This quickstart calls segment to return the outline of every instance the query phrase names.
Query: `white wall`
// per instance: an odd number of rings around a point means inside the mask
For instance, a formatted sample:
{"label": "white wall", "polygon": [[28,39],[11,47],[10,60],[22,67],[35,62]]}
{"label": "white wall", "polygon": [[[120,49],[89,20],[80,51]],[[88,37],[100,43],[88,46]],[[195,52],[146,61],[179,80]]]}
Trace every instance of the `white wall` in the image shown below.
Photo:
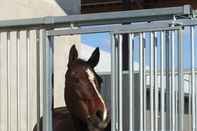
{"label": "white wall", "polygon": [[51,15],[49,16],[61,15],[65,15],[66,13],[54,2],[49,2],[52,0],[1,0],[0,9],[1,12],[7,12],[5,13],[0,13],[0,20],[15,19],[26,18],[30,18],[46,16]]}

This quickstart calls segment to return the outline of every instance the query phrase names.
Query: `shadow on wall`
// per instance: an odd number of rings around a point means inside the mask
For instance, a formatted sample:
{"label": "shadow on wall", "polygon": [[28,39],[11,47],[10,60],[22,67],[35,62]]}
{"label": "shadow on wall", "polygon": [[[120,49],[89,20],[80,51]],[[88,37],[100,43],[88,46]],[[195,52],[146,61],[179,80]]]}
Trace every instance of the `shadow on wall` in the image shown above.
{"label": "shadow on wall", "polygon": [[81,8],[81,1],[79,0],[55,0],[57,3],[64,11],[67,15],[78,14],[80,14]]}

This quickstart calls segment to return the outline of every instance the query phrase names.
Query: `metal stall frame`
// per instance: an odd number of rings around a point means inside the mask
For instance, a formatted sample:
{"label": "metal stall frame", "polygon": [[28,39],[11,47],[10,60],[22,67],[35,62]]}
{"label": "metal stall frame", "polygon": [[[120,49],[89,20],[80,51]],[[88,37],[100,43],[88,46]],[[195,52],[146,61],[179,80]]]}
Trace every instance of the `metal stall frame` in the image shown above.
{"label": "metal stall frame", "polygon": [[[182,26],[171,27],[169,23],[170,22],[163,22],[163,24],[157,23],[158,22],[154,22],[152,23],[148,23],[136,25],[122,25],[108,26],[97,28],[95,27],[87,29],[75,29],[57,30],[53,30],[47,31],[45,39],[49,39],[45,40],[47,43],[47,45],[51,44],[49,40],[54,38],[54,37],[70,35],[79,34],[85,34],[103,32],[107,32],[111,34],[112,50],[112,56],[111,54],[112,62],[112,73],[112,102],[112,130],[115,131],[123,131],[123,127],[122,122],[123,118],[122,105],[122,93],[121,89],[122,85],[122,70],[120,62],[122,61],[121,58],[122,57],[121,52],[122,54],[121,47],[121,35],[124,33],[131,33],[129,34],[144,32],[151,32],[165,30],[178,30],[182,29]],[[132,105],[133,103],[134,102],[130,101],[130,120],[132,124],[133,112]],[[141,82],[143,82],[144,81],[143,76],[143,72],[144,68],[142,66],[141,69],[141,73],[142,71],[141,78]],[[130,74],[130,85],[134,85],[132,83],[132,74]],[[134,131],[133,124],[131,125],[130,126],[130,131]],[[143,129],[143,125],[142,123],[140,127],[142,131]],[[141,117],[141,122],[144,122],[143,118],[144,116]],[[133,72],[131,68],[130,69],[130,73],[132,73]],[[130,61],[130,65],[134,62]],[[48,115],[52,114],[51,113],[50,114],[48,110]],[[50,48],[48,49],[52,50],[54,49]],[[132,54],[130,54],[130,57],[132,57]],[[141,62],[145,62],[142,59]],[[131,39],[130,43],[132,41],[132,37]],[[144,93],[142,89],[142,94]],[[141,97],[143,103],[143,97],[142,98]],[[142,106],[144,104],[142,103],[141,103]],[[141,50],[141,54],[142,52],[142,48]],[[132,49],[132,47],[129,48]],[[129,88],[132,89],[132,87]],[[143,89],[143,84],[142,87]],[[143,107],[142,110],[143,112]]]}
{"label": "metal stall frame", "polygon": [[[36,35],[37,41],[36,46],[37,44],[37,86],[38,92],[36,93],[40,94],[39,89],[43,87],[43,102],[44,106],[43,111],[43,131],[52,131],[52,90],[53,86],[52,82],[53,76],[53,43],[54,45],[53,37],[57,36],[78,34],[82,34],[103,32],[107,32],[111,33],[112,49],[112,66],[112,74],[112,130],[114,131],[123,130],[122,123],[122,106],[119,104],[122,104],[121,99],[118,101],[119,106],[115,106],[117,102],[117,96],[113,94],[117,94],[117,91],[120,90],[119,95],[120,98],[122,97],[120,88],[122,85],[122,70],[121,66],[117,67],[118,64],[113,64],[118,62],[121,63],[121,38],[123,33],[130,33],[130,42],[132,43],[133,33],[150,32],[160,31],[175,30],[182,30],[182,26],[192,26],[197,25],[197,18],[190,19],[186,16],[190,16],[192,14],[192,10],[190,5],[183,5],[185,6],[175,7],[154,9],[150,9],[129,11],[125,11],[109,13],[102,13],[81,15],[61,16],[48,17],[29,19],[18,20],[4,21],[0,21],[0,31],[4,31],[8,32],[14,30],[20,31],[21,30],[27,30],[36,29],[37,31]],[[44,80],[42,87],[40,84],[40,48],[42,42],[43,46],[43,82]],[[131,94],[130,99],[132,99],[130,102],[130,131],[133,131],[133,112],[132,108],[133,100]],[[130,68],[130,86],[133,87],[133,68]],[[39,118],[40,114],[40,100],[39,95],[37,95],[38,110],[37,115]],[[138,25],[134,25],[130,24],[126,25],[115,25],[117,24],[121,24],[127,22],[127,23],[146,22],[150,23],[142,23]],[[181,17],[174,24],[173,16],[182,16],[186,17],[185,19]],[[140,67],[141,71],[141,82],[144,81],[143,77],[144,67],[142,66]],[[43,29],[42,34],[43,41],[40,42],[40,36],[39,29]],[[60,28],[64,28],[68,27],[70,29],[58,30],[53,29]],[[131,59],[133,53],[131,52],[132,46],[130,46],[130,55]],[[164,106],[164,98],[161,99],[162,107]],[[115,36],[119,36],[119,42],[117,43]],[[142,55],[144,51],[142,46],[140,54]],[[161,125],[164,126],[164,120],[162,119]],[[94,27],[96,25],[104,25],[106,26]],[[82,26],[82,28],[71,28],[74,26],[78,27]],[[83,26],[90,26],[90,28],[83,28]],[[131,65],[134,63],[132,58],[130,64]],[[180,83],[182,79],[181,74],[179,79]],[[164,76],[163,66],[161,72]],[[143,123],[143,115],[140,120]],[[141,84],[141,92],[143,87],[143,84]],[[162,117],[164,114],[164,110],[162,110]],[[115,80],[115,79],[118,79],[118,85]],[[142,123],[141,125],[142,130],[144,125]],[[144,59],[140,59],[142,64]],[[180,67],[180,72],[182,72],[182,67]],[[120,112],[116,115],[115,111]],[[161,43],[165,44],[164,43],[163,38]],[[142,98],[141,104],[143,104],[143,99]],[[164,36],[162,32],[162,39]],[[162,54],[161,58],[164,59]],[[180,57],[180,63],[182,62]],[[163,89],[161,93],[164,93]],[[182,121],[180,118],[180,124]],[[160,84],[163,86],[163,83]],[[180,52],[181,55],[181,49]]]}
{"label": "metal stall frame", "polygon": [[174,7],[165,8],[147,9],[138,10],[126,11],[114,12],[104,13],[86,14],[80,15],[60,16],[50,16],[39,18],[26,19],[14,20],[8,20],[0,21],[0,30],[4,30],[6,31],[10,30],[23,29],[29,28],[30,29],[34,28],[43,29],[69,27],[72,25],[77,26],[85,26],[98,25],[115,24],[119,24],[127,22],[131,23],[140,22],[146,22],[172,19],[173,14],[174,15],[179,16],[187,16],[193,14],[192,10],[191,5],[182,5],[184,6]]}

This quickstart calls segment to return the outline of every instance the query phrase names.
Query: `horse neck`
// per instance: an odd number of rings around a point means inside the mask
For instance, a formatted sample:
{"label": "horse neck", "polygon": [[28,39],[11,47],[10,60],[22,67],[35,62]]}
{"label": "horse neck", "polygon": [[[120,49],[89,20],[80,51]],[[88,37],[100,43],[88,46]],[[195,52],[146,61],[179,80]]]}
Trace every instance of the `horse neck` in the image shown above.
{"label": "horse neck", "polygon": [[72,115],[74,123],[76,130],[77,131],[89,131],[89,130],[86,124],[77,118],[73,116]]}

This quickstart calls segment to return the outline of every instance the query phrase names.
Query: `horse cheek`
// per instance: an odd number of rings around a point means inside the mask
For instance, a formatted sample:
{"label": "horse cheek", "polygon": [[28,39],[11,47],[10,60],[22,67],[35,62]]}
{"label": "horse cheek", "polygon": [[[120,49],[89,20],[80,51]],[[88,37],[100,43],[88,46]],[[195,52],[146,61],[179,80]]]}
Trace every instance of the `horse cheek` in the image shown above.
{"label": "horse cheek", "polygon": [[76,112],[80,113],[78,114],[81,119],[82,117],[82,120],[86,121],[90,115],[89,112],[88,106],[87,105],[84,101],[80,101],[76,106],[77,106],[76,110],[78,110]]}

